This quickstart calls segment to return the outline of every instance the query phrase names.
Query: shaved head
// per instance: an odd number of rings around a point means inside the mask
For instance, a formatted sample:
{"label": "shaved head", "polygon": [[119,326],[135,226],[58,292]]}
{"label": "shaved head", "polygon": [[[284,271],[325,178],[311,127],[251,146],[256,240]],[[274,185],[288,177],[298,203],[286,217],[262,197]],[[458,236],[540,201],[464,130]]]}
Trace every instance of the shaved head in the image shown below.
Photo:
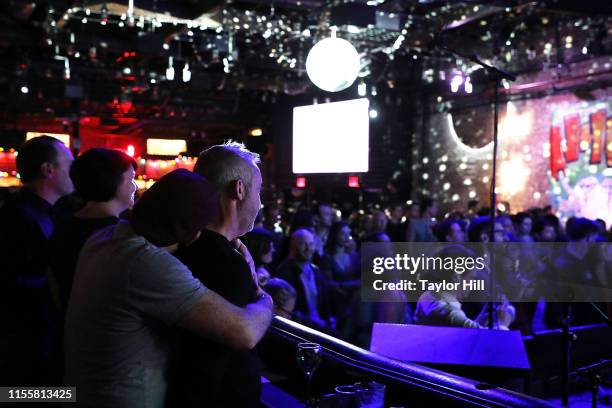
{"label": "shaved head", "polygon": [[290,256],[295,259],[299,262],[310,262],[314,253],[314,236],[312,232],[306,229],[301,228],[297,230],[293,233],[291,237],[290,250]]}

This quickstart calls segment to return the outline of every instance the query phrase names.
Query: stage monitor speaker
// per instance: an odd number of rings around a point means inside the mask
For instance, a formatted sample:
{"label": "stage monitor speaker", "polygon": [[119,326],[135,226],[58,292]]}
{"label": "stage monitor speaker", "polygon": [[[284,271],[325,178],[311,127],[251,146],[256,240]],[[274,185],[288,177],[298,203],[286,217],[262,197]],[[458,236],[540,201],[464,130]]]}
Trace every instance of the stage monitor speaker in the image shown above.
{"label": "stage monitor speaker", "polygon": [[374,323],[371,340],[370,351],[384,356],[402,361],[422,364],[456,374],[492,383],[499,383],[511,378],[528,378],[531,367],[526,352],[520,332],[495,330],[436,326]]}

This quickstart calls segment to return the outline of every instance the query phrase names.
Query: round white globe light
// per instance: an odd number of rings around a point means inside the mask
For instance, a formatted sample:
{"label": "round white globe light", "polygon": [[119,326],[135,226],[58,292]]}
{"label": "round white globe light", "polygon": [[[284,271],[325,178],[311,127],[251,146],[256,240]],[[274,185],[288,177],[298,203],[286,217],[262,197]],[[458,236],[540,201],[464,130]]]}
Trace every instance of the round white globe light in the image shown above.
{"label": "round white globe light", "polygon": [[306,62],[306,70],[309,77],[314,84],[321,89],[330,92],[337,92],[345,89],[352,85],[359,73],[360,69],[360,60],[359,55],[353,45],[349,42],[343,39],[333,36],[322,40],[315,44],[308,54]]}

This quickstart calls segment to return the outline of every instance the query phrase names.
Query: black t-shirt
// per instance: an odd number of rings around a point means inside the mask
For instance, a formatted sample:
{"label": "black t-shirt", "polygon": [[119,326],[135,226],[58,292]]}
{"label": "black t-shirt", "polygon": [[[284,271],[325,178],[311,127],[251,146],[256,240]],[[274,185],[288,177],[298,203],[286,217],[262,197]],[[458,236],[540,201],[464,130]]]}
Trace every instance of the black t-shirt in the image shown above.
{"label": "black t-shirt", "polygon": [[395,222],[389,221],[387,225],[386,232],[392,242],[404,242],[406,239],[407,222]]}
{"label": "black t-shirt", "polygon": [[[260,396],[260,372],[258,356],[256,350],[236,351],[216,342],[210,341],[191,333],[182,332],[177,345],[177,354],[171,369],[169,385],[169,396],[170,406],[191,407],[258,407]],[[257,289],[252,279],[249,266],[242,256],[224,236],[212,231],[204,230],[198,240],[186,248],[182,248],[175,254],[204,285],[240,308],[256,300]]]}
{"label": "black t-shirt", "polygon": [[113,216],[97,218],[79,218],[74,216],[58,224],[54,232],[51,236],[49,244],[50,252],[50,261],[51,273],[57,285],[62,311],[65,313],[69,298],[77,262],[82,248],[90,236],[95,232],[105,227],[116,224],[119,220],[118,218]]}

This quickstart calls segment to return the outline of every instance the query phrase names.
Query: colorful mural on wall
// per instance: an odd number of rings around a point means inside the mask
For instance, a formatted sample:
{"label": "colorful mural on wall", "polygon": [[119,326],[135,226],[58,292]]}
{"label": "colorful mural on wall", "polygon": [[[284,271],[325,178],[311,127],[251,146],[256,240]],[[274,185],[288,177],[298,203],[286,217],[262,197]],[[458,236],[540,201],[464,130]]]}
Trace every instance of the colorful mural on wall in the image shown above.
{"label": "colorful mural on wall", "polygon": [[595,103],[579,104],[562,109],[553,112],[550,133],[550,165],[551,203],[557,210],[561,217],[581,216],[593,219],[602,218],[609,226],[612,222],[612,101]]}
{"label": "colorful mural on wall", "polygon": [[[612,87],[593,89],[573,88],[564,90],[554,87],[555,80],[550,73],[542,72],[520,78],[506,91],[509,101],[500,105],[498,168],[496,184],[497,200],[513,213],[533,208],[550,206],[559,217],[581,216],[604,219],[608,225],[612,225]],[[444,212],[465,209],[469,200],[478,200],[482,206],[488,206],[491,186],[493,109],[490,102],[478,105],[447,104],[438,113],[428,116],[423,123],[423,128],[413,134],[415,149],[411,152],[416,179],[413,200],[427,194],[439,201]],[[584,75],[611,69],[612,58],[597,59],[571,66],[573,75]],[[425,135],[424,142],[420,142],[420,132]]]}

